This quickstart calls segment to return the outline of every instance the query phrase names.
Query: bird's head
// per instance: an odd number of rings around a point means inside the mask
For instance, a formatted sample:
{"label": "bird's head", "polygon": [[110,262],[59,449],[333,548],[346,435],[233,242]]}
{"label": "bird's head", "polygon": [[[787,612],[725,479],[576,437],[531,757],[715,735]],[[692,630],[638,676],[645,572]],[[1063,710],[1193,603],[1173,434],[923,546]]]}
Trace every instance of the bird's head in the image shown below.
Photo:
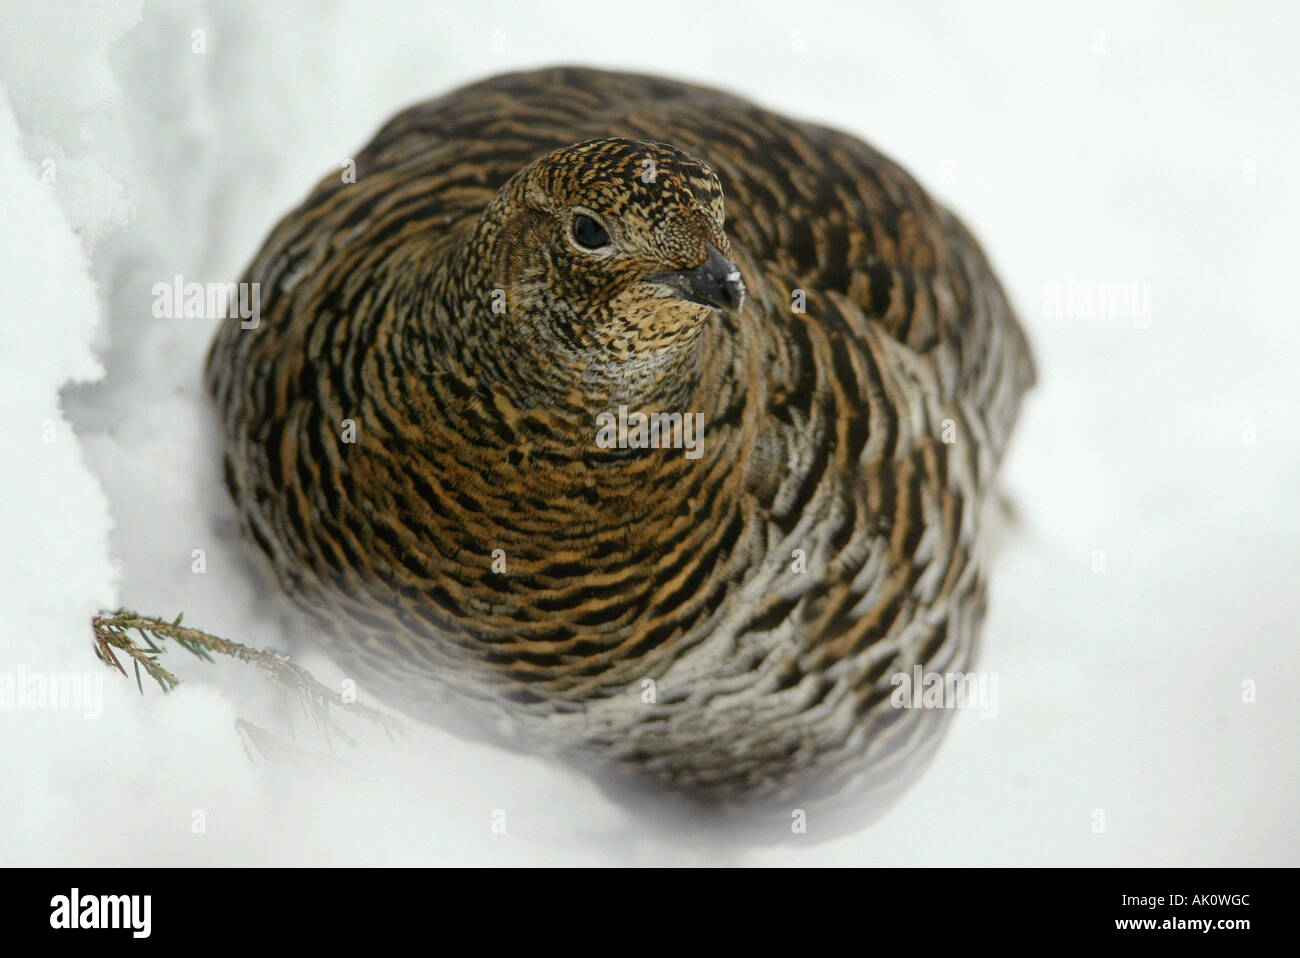
{"label": "bird's head", "polygon": [[494,319],[535,345],[543,339],[589,367],[658,365],[691,344],[715,309],[739,310],[746,291],[724,230],[723,194],[717,175],[703,162],[666,144],[623,138],[588,141],[555,150],[525,167],[503,187],[477,227],[480,274],[505,300]]}

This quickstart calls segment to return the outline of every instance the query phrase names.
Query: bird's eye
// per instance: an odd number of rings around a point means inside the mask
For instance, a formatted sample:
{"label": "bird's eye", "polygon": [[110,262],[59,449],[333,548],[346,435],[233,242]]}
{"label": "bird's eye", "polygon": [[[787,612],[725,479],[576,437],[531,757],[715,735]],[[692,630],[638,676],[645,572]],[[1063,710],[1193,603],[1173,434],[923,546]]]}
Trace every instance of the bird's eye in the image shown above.
{"label": "bird's eye", "polygon": [[610,240],[609,234],[603,226],[593,218],[584,214],[579,214],[574,217],[572,225],[572,234],[575,241],[580,247],[591,250],[596,250],[608,244]]}

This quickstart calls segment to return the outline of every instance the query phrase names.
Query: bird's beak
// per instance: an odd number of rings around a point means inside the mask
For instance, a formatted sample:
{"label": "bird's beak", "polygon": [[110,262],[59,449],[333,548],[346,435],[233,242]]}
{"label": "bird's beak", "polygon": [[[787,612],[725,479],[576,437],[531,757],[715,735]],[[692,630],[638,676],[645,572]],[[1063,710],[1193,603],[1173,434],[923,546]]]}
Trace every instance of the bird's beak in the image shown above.
{"label": "bird's beak", "polygon": [[738,311],[744,305],[745,287],[739,268],[710,242],[707,255],[703,263],[693,269],[663,272],[647,277],[647,281],[658,283],[673,289],[682,297],[697,304]]}

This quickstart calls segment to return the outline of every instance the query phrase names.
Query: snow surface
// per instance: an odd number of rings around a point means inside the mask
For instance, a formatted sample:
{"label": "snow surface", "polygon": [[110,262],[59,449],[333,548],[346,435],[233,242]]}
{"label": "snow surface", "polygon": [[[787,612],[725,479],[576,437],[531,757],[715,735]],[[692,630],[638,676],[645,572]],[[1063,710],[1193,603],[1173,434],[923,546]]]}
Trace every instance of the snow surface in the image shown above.
{"label": "snow surface", "polygon": [[[100,717],[69,709],[0,708],[0,864],[543,863],[600,864],[1299,864],[1297,722],[1300,511],[1298,148],[1300,16],[1293,5],[1241,9],[1203,4],[964,5],[659,3],[619,19],[586,3],[358,4],[49,4],[17,0],[0,12],[0,673],[85,674],[103,689]],[[960,712],[928,774],[881,821],[851,836],[818,841],[817,828],[771,848],[676,834],[603,797],[590,782],[550,763],[421,728],[396,744],[349,721],[358,745],[333,744],[349,771],[310,776],[248,756],[233,723],[240,716],[278,729],[272,697],[252,670],[167,653],[186,683],[170,696],[107,671],[90,653],[89,617],[121,603],[262,646],[285,647],[285,629],[251,571],[219,478],[199,371],[212,323],[153,317],[151,287],[178,274],[202,281],[234,280],[273,223],[326,171],[338,168],[396,108],[492,72],[556,61],[644,69],[729,87],[768,106],[853,130],[897,158],[967,219],[989,250],[1032,335],[1042,371],[1003,473],[1021,519],[997,558],[980,667],[1000,674],[999,717]],[[1135,282],[1151,310],[1100,320],[1055,308],[1053,290]],[[326,683],[342,678],[319,654],[293,650]],[[321,752],[330,743],[299,719],[295,742]],[[492,832],[493,811],[505,810],[506,834]],[[194,549],[204,549],[206,573],[192,573]]]}

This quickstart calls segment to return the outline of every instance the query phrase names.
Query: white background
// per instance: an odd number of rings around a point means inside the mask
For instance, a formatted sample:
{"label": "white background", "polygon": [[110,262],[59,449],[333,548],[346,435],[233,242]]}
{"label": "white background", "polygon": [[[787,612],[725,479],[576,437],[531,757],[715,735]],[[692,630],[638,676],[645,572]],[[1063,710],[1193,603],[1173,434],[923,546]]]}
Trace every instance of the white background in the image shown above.
{"label": "white background", "polygon": [[[1021,518],[997,557],[980,667],[1000,674],[999,717],[960,713],[927,776],[883,819],[854,835],[821,842],[816,829],[770,849],[658,826],[551,763],[419,729],[395,746],[349,723],[361,743],[334,747],[350,770],[310,776],[246,756],[233,721],[267,713],[263,679],[251,670],[167,654],[186,684],[170,696],[104,671],[104,714],[0,709],[0,863],[137,864],[201,863],[1298,864],[1297,621],[1300,610],[1300,388],[1300,183],[1297,179],[1300,22],[1293,4],[712,4],[301,3],[270,13],[262,3],[59,5],[22,0],[0,11],[0,668],[102,673],[90,650],[87,622],[96,609],[127,605],[266,647],[285,642],[274,608],[250,574],[218,476],[199,371],[212,323],[153,318],[151,286],[179,274],[202,281],[234,280],[276,219],[401,106],[497,71],[561,61],[641,69],[728,87],[769,107],[850,129],[895,157],[966,218],[991,255],[1036,345],[1042,380],[1025,409],[1003,477]],[[1151,317],[1060,318],[1044,306],[1052,284],[1148,283]],[[298,720],[296,742],[318,752],[330,747],[311,725]],[[302,660],[328,682],[339,674],[307,649]],[[192,550],[205,549],[207,573],[191,573]],[[495,809],[506,811],[506,834],[489,830]]]}

